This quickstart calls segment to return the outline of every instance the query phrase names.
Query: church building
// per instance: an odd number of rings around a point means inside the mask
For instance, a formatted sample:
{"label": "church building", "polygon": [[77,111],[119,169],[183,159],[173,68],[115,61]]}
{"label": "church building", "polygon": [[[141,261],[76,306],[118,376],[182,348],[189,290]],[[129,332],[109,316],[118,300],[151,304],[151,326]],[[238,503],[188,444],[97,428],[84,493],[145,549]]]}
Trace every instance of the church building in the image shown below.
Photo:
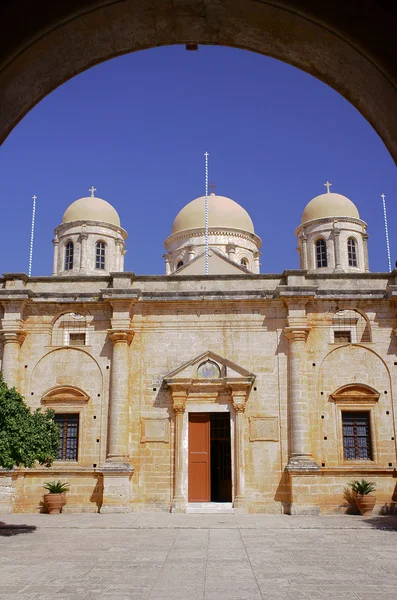
{"label": "church building", "polygon": [[29,277],[23,273],[4,273],[0,281],[0,360],[5,382],[17,388],[31,408],[53,409],[61,434],[58,458],[50,468],[0,470],[0,512],[38,512],[43,510],[43,483],[57,478],[70,483],[65,512],[119,512],[142,511],[320,514],[346,512],[346,485],[356,478],[376,482],[377,512],[390,512],[396,503],[396,415],[393,386],[397,385],[397,273],[370,273],[367,243],[367,226],[354,203],[344,196],[331,191],[327,182],[327,191],[308,202],[296,231],[300,268],[276,274],[260,273],[261,240],[247,211],[232,199],[214,194],[191,201],[177,214],[165,243],[165,275],[137,275],[123,270],[127,234],[113,205],[93,195],[78,199],[68,207],[54,233],[53,275]]}

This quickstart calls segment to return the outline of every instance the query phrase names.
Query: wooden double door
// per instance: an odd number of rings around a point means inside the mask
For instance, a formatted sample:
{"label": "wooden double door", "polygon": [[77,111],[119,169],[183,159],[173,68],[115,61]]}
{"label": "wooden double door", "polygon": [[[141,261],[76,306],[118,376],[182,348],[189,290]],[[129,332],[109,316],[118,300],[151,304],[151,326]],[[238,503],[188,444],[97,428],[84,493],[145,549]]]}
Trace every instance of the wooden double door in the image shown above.
{"label": "wooden double door", "polygon": [[231,452],[230,421],[230,413],[189,413],[188,442],[188,502],[232,502]]}

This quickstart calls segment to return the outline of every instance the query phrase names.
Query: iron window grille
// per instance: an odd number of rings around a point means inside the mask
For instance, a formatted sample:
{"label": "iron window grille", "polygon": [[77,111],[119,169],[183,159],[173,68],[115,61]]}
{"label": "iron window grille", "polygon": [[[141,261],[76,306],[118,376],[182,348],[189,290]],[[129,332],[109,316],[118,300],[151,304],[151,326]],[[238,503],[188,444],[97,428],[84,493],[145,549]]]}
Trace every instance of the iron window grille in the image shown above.
{"label": "iron window grille", "polygon": [[369,412],[342,412],[343,439],[344,459],[349,460],[372,460],[372,455],[370,433],[370,429]]}
{"label": "iron window grille", "polygon": [[326,267],[328,266],[327,259],[327,250],[326,243],[324,239],[319,239],[316,243],[316,260],[317,268]]}
{"label": "iron window grille", "polygon": [[96,269],[104,270],[105,268],[105,257],[106,247],[105,243],[100,241],[101,242],[97,242],[96,247]]}
{"label": "iron window grille", "polygon": [[371,337],[370,324],[362,314],[353,309],[344,309],[336,311],[332,321],[333,337],[332,342],[337,343],[342,343],[347,342],[354,343],[371,342]]}
{"label": "iron window grille", "polygon": [[352,267],[357,267],[357,257],[356,240],[353,238],[349,238],[347,243],[348,255],[348,265]]}
{"label": "iron window grille", "polygon": [[68,242],[65,247],[65,257],[64,270],[72,270],[73,268],[74,252],[74,246],[73,242]]}
{"label": "iron window grille", "polygon": [[60,426],[60,441],[57,460],[76,461],[78,460],[78,447],[79,425],[79,414],[55,414],[54,421]]}

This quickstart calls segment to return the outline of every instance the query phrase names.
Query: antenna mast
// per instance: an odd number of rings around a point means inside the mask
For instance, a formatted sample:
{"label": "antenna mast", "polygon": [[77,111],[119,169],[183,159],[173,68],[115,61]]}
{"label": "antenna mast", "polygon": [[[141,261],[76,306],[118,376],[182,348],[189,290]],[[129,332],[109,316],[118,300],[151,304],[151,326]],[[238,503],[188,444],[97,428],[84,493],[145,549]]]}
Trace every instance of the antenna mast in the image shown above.
{"label": "antenna mast", "polygon": [[31,228],[30,247],[29,260],[28,275],[30,278],[32,269],[33,249],[34,235],[35,224],[35,220],[36,202],[37,196],[33,194],[32,200],[33,198],[32,219]]}
{"label": "antenna mast", "polygon": [[209,273],[209,232],[208,228],[209,220],[208,191],[208,159],[209,155],[206,151],[204,155],[205,157],[205,274],[208,275]]}
{"label": "antenna mast", "polygon": [[387,250],[388,264],[389,272],[391,272],[391,264],[390,247],[389,242],[388,225],[386,207],[385,198],[385,194],[381,194],[381,195],[383,206],[384,221],[385,229],[386,244]]}

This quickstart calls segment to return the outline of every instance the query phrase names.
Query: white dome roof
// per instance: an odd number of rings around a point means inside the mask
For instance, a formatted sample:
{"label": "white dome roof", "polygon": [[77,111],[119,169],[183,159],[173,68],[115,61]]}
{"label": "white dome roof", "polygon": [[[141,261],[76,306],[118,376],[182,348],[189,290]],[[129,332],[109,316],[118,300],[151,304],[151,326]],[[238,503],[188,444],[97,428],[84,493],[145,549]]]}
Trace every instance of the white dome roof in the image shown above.
{"label": "white dome roof", "polygon": [[100,198],[91,196],[92,197],[83,197],[73,202],[66,210],[62,219],[62,223],[65,223],[75,221],[83,221],[87,220],[105,222],[120,227],[120,219],[118,213],[110,203]]}
{"label": "white dome roof", "polygon": [[[209,218],[209,227],[217,227],[238,229],[254,233],[254,225],[247,211],[232,199],[212,193],[208,196]],[[172,234],[182,231],[205,227],[205,195],[194,200],[189,203],[179,212],[174,221],[172,228]]]}
{"label": "white dome roof", "polygon": [[359,213],[354,203],[346,197],[340,194],[330,192],[322,194],[312,199],[306,206],[303,212],[301,222],[304,223],[316,219],[339,217],[351,217],[356,219],[360,219]]}

